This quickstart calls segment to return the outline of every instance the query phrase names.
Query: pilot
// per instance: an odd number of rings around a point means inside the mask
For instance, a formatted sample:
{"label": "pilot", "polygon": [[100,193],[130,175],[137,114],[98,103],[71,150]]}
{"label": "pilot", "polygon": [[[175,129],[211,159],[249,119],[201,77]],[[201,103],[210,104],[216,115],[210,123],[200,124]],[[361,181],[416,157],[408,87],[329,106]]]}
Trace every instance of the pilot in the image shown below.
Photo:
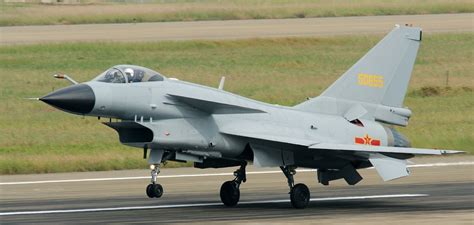
{"label": "pilot", "polygon": [[128,68],[124,70],[125,75],[127,76],[128,82],[132,82],[134,77],[134,70],[130,68]]}

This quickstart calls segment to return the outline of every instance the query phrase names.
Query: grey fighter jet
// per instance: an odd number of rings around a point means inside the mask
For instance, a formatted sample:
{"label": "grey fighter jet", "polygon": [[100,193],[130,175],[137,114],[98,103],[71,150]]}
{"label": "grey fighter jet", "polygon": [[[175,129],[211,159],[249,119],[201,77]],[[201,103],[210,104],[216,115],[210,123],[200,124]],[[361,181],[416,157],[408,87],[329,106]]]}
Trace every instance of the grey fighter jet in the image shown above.
{"label": "grey fighter jet", "polygon": [[75,84],[43,96],[40,100],[59,109],[74,114],[115,119],[104,124],[117,131],[121,144],[143,149],[151,169],[151,182],[146,189],[146,194],[151,198],[160,198],[164,189],[156,182],[161,163],[166,161],[193,162],[196,168],[219,168],[241,166],[234,173],[235,179],[223,183],[220,190],[220,196],[224,206],[236,206],[240,197],[239,187],[246,179],[246,166],[248,161],[259,167],[280,167],[287,179],[292,207],[305,209],[310,199],[310,192],[305,184],[295,184],[294,177],[297,167],[318,169],[315,176],[319,183],[327,186],[331,180],[343,179],[351,186],[363,180],[357,170],[373,166],[384,181],[388,181],[410,175],[406,160],[417,155],[438,155],[456,153],[460,151],[412,148],[408,139],[396,130],[394,126],[406,126],[412,113],[403,103],[419,46],[422,39],[421,28],[397,25],[393,30],[318,97],[312,98],[292,107],[267,104],[224,91],[222,81],[218,88],[207,87],[166,77],[157,72],[143,67],[131,65],[117,65],[107,70],[91,81],[79,84],[67,76],[57,74],[57,78],[65,78]]}

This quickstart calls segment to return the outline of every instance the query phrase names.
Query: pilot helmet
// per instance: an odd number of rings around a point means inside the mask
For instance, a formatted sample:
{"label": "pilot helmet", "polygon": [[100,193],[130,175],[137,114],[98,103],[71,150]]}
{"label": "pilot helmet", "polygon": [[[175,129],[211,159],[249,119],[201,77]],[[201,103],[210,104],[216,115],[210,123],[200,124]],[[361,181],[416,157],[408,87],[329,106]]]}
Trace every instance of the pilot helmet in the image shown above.
{"label": "pilot helmet", "polygon": [[134,74],[134,70],[130,68],[128,68],[124,70],[124,72],[129,78],[133,78]]}

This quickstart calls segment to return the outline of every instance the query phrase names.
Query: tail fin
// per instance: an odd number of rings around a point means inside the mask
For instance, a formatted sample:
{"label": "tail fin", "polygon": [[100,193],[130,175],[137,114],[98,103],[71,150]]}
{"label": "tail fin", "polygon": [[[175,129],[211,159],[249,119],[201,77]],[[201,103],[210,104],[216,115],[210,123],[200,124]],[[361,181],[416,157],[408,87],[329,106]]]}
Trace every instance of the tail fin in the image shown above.
{"label": "tail fin", "polygon": [[323,107],[319,103],[322,99],[326,106],[329,101],[336,101],[353,102],[374,105],[381,105],[393,107],[401,107],[405,96],[418,50],[422,37],[422,33],[420,28],[397,25],[394,29],[337,80],[317,98],[313,98],[294,107],[306,111],[321,111],[314,108]]}

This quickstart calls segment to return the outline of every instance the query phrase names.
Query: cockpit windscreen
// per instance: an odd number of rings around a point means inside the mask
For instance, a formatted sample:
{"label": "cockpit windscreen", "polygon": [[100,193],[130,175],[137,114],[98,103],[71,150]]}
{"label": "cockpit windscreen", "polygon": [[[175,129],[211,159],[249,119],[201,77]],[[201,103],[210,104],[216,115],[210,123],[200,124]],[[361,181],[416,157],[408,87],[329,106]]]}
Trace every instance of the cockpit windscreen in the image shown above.
{"label": "cockpit windscreen", "polygon": [[144,82],[163,81],[164,77],[157,72],[147,68],[137,66],[129,65],[119,65],[111,68],[104,72],[100,75],[94,79],[95,81],[109,83],[131,83]]}

